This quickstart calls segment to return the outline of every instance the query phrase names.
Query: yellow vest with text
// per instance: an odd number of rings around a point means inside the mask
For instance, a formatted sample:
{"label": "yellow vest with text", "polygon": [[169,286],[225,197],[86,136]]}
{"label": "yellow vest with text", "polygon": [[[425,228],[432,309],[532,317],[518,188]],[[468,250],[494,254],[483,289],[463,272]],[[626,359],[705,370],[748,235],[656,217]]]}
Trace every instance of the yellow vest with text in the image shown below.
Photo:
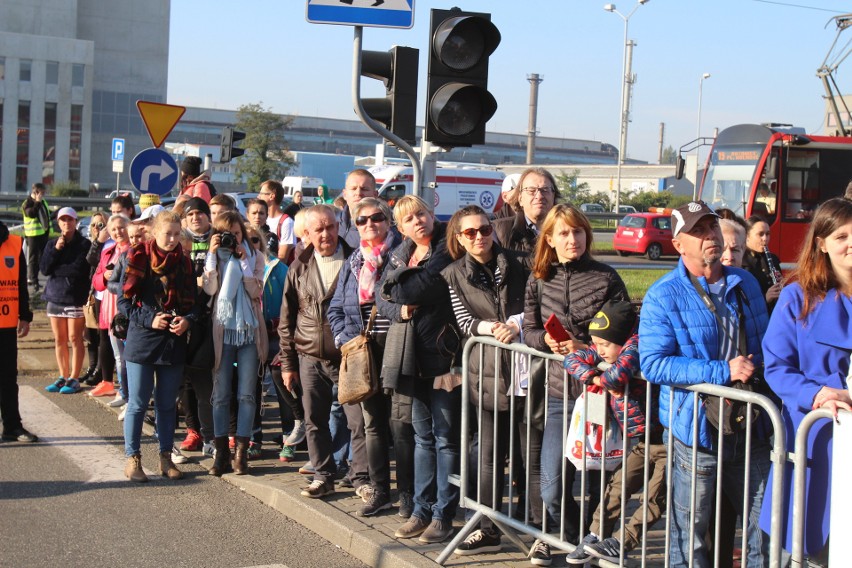
{"label": "yellow vest with text", "polygon": [[[38,214],[34,217],[30,217],[23,213],[23,221],[24,235],[27,237],[39,236],[46,233],[48,228],[43,226],[39,220]],[[46,200],[42,200],[39,206],[49,209]]]}
{"label": "yellow vest with text", "polygon": [[18,326],[19,312],[19,285],[20,257],[22,249],[22,238],[15,235],[9,235],[7,239],[0,247],[0,328],[14,328]]}

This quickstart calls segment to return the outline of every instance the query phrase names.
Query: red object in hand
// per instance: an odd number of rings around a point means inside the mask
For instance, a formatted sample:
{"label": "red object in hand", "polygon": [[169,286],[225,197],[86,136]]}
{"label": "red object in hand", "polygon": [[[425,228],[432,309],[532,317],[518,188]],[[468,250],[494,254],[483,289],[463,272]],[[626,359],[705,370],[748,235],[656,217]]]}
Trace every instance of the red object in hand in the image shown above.
{"label": "red object in hand", "polygon": [[570,340],[571,336],[554,314],[551,315],[544,324],[544,328],[551,337],[556,341],[561,343]]}

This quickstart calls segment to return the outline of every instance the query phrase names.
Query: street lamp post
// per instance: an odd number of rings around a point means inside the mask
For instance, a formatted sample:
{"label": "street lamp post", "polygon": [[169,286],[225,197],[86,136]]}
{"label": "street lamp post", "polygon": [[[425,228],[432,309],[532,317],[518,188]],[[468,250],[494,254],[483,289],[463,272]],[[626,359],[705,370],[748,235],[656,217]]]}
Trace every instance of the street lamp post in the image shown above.
{"label": "street lamp post", "polygon": [[[701,139],[701,122],[702,102],[703,84],[704,80],[711,77],[711,74],[705,72],[700,77],[699,81],[698,102],[697,125],[697,132],[696,139]],[[695,184],[695,188],[693,194],[695,199],[697,196],[697,191],[699,183],[698,174],[700,167],[700,155],[701,147],[699,143],[696,146]]]}
{"label": "street lamp post", "polygon": [[622,168],[627,139],[627,97],[629,96],[628,85],[631,79],[627,76],[628,54],[628,35],[629,19],[641,5],[645,4],[651,0],[638,0],[633,9],[625,16],[617,10],[615,4],[604,4],[604,10],[614,13],[620,17],[624,22],[624,46],[622,76],[622,90],[621,94],[619,151],[617,165],[617,176],[615,213],[619,212],[620,203],[621,181]]}

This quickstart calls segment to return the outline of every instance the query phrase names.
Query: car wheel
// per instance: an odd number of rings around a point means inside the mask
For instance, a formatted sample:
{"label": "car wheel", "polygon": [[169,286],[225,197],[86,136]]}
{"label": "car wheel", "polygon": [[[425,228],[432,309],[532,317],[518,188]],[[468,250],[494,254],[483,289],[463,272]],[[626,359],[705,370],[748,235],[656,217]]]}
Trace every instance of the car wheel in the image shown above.
{"label": "car wheel", "polygon": [[647,250],[647,255],[650,260],[659,260],[662,255],[662,246],[658,243],[652,243]]}

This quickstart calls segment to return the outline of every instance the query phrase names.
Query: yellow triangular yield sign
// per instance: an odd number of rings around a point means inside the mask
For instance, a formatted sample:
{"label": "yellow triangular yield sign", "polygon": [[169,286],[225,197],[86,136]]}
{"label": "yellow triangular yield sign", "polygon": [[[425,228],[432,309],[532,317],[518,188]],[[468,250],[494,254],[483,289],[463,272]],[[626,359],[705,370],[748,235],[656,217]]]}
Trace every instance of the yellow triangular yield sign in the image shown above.
{"label": "yellow triangular yield sign", "polygon": [[154,147],[159,148],[182,116],[185,112],[186,108],[182,106],[171,105],[139,100],[136,104]]}

